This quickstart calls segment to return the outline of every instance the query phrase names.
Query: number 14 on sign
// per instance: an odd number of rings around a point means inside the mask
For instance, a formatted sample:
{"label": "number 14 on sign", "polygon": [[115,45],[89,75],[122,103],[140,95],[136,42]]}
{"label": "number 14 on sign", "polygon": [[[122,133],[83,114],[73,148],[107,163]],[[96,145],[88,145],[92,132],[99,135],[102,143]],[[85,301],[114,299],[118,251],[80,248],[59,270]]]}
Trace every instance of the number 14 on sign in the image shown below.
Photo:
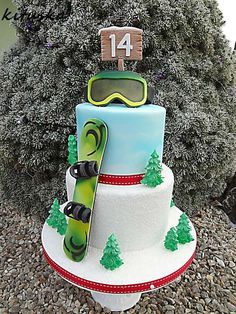
{"label": "number 14 on sign", "polygon": [[99,33],[101,36],[101,53],[102,61],[126,60],[142,60],[142,30],[137,28],[131,27],[117,27],[113,26],[113,27],[104,28],[99,31]]}
{"label": "number 14 on sign", "polygon": [[116,45],[116,36],[115,34],[111,34],[109,37],[111,41],[111,55],[112,57],[116,57],[116,50],[119,49],[125,49],[126,51],[125,55],[127,56],[125,57],[130,57],[131,53],[132,48],[133,50],[133,45],[131,45],[131,37],[130,33],[126,33],[119,43],[120,44]]}

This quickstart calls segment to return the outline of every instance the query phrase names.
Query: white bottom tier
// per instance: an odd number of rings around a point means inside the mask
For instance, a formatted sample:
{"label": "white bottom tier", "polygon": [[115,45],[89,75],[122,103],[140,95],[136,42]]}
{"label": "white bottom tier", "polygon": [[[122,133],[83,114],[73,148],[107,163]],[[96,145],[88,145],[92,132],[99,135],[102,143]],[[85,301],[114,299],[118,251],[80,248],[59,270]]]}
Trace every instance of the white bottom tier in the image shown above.
{"label": "white bottom tier", "polygon": [[[84,260],[80,262],[75,262],[67,258],[63,250],[63,237],[45,223],[42,232],[42,243],[45,256],[49,264],[64,278],[73,284],[88,290],[105,293],[120,294],[136,293],[154,290],[169,283],[174,280],[184,272],[191,263],[195,252],[197,238],[195,229],[190,221],[194,241],[184,245],[178,244],[178,250],[173,252],[164,248],[164,236],[159,243],[147,249],[141,251],[121,252],[121,257],[125,263],[121,267],[113,271],[105,269],[99,262],[103,254],[103,250],[89,247],[88,253]],[[169,221],[167,228],[168,229],[177,225],[179,218],[182,213],[178,208],[172,206]]]}
{"label": "white bottom tier", "polygon": [[[164,178],[164,182],[155,188],[147,187],[141,184],[129,186],[118,186],[103,184],[98,184],[95,204],[93,212],[91,232],[90,242],[90,246],[99,249],[103,249],[109,236],[114,233],[117,239],[122,252],[140,250],[146,249],[155,245],[163,239],[166,233],[168,224],[169,217],[171,213],[170,202],[171,202],[174,180],[172,171],[167,166],[163,165],[162,175]],[[67,173],[67,188],[68,200],[72,200],[75,182],[75,179]]]}

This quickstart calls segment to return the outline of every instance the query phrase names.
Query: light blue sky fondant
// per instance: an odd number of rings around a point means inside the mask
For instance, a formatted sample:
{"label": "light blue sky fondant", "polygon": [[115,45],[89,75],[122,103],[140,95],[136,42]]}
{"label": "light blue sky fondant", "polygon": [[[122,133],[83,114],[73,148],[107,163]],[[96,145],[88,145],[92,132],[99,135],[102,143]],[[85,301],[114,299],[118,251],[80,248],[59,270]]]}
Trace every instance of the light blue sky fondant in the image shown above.
{"label": "light blue sky fondant", "polygon": [[145,167],[152,152],[156,149],[156,150],[162,160],[165,122],[165,114],[166,110],[162,107],[155,105],[146,105],[136,108],[129,108],[120,104],[111,104],[106,107],[97,107],[89,103],[78,104],[76,108],[76,115],[78,139],[81,132],[82,128],[86,120],[93,118],[101,119],[107,124],[109,132],[107,145],[102,166],[101,173],[106,174],[117,174],[124,175],[144,173]]}

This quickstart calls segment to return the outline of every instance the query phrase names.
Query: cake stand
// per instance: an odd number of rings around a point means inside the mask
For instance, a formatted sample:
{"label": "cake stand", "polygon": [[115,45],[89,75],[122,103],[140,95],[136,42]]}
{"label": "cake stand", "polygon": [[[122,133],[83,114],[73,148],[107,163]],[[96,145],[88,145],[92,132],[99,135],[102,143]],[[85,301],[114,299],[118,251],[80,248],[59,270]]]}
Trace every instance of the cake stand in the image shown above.
{"label": "cake stand", "polygon": [[[197,239],[196,233],[193,225],[190,221],[194,241],[187,244],[179,244],[179,249],[173,252],[166,249],[163,244],[164,240],[156,245],[144,250],[124,252],[120,255],[124,263],[120,268],[112,271],[106,269],[99,263],[104,251],[89,246],[87,255],[83,261],[78,263],[74,262],[67,258],[63,250],[63,237],[45,223],[42,232],[42,243],[44,255],[49,265],[63,278],[74,285],[90,291],[95,301],[100,303],[104,307],[106,307],[113,311],[120,311],[128,309],[135,305],[139,300],[143,292],[153,291],[170,283],[177,279],[190,265],[194,259],[196,247]],[[174,206],[171,209],[171,213],[167,230],[178,224],[179,217],[183,212]],[[63,211],[64,204],[61,208]]]}

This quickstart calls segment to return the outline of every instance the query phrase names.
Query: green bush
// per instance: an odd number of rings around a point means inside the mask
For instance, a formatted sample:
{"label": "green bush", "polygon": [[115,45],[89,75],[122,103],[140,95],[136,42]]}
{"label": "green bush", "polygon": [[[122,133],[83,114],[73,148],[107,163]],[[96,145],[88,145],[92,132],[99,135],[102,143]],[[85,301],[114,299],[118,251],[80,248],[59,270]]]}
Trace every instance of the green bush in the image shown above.
{"label": "green bush", "polygon": [[21,20],[15,22],[19,36],[18,42],[4,57],[0,66],[0,112],[1,116],[0,129],[0,172],[1,182],[5,197],[21,208],[39,210],[50,206],[52,200],[57,196],[62,203],[65,193],[65,185],[64,178],[66,167],[68,135],[75,133],[75,105],[82,101],[83,89],[89,77],[101,69],[114,68],[115,64],[100,62],[100,39],[98,35],[98,29],[112,25],[138,27],[144,29],[144,61],[127,63],[127,69],[139,72],[156,88],[155,103],[165,107],[167,112],[164,162],[173,169],[175,176],[175,203],[183,208],[195,209],[202,206],[207,199],[221,194],[225,188],[227,180],[233,176],[233,167],[236,145],[235,141],[236,107],[234,94],[235,70],[234,57],[221,31],[222,17],[215,0],[136,0],[132,1],[116,0],[112,1],[86,0],[62,1],[50,0],[37,1],[16,0],[19,9],[44,14],[51,10],[55,18],[36,20],[26,16]]}

